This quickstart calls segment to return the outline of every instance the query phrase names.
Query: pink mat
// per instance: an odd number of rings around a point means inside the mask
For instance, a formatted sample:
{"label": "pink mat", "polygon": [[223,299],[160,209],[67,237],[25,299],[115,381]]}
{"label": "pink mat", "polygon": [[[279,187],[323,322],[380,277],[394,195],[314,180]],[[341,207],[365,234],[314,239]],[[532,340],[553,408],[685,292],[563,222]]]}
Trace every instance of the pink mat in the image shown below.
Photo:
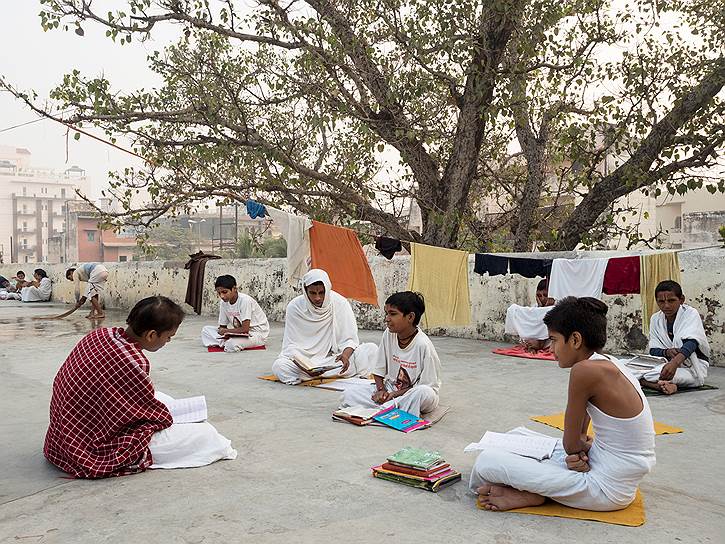
{"label": "pink mat", "polygon": [[522,346],[514,346],[510,348],[499,348],[492,350],[493,353],[498,354],[522,358],[544,360],[556,361],[555,355],[550,350],[540,350],[533,353],[528,351]]}
{"label": "pink mat", "polygon": [[[208,352],[224,352],[224,348],[220,346],[209,346],[208,348]],[[266,346],[258,346],[257,347],[245,348],[247,349],[241,351],[258,350],[266,350]]]}

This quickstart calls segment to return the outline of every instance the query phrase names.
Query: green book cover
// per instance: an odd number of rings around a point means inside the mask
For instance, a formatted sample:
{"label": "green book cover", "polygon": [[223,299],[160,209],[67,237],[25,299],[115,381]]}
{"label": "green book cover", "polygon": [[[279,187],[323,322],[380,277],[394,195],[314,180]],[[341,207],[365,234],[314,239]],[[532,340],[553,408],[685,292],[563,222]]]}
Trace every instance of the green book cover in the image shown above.
{"label": "green book cover", "polygon": [[426,470],[442,461],[442,456],[437,452],[407,446],[386,459],[390,462],[419,469]]}

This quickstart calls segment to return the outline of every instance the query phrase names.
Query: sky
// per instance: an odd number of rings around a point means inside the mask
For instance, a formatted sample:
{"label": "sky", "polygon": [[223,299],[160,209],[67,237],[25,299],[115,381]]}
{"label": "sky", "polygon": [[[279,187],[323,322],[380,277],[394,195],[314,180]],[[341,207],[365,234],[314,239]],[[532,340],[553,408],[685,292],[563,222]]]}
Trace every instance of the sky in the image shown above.
{"label": "sky", "polygon": [[[61,29],[43,32],[38,14],[42,8],[38,0],[4,0],[3,5],[3,30],[0,35],[0,73],[17,88],[27,91],[35,90],[41,98],[47,97],[50,90],[62,81],[63,75],[77,68],[86,76],[95,76],[104,73],[110,80],[114,89],[123,90],[152,87],[158,84],[158,78],[147,69],[146,57],[153,51],[162,48],[174,38],[174,29],[167,27],[161,30],[155,40],[122,46],[105,37],[105,31],[95,24],[84,24],[85,36],[77,36],[73,31],[65,32]],[[73,165],[86,169],[92,185],[90,197],[99,198],[101,189],[107,185],[107,171],[139,165],[142,161],[83,135],[77,142],[72,136],[68,139],[68,159],[66,163],[66,128],[50,120],[42,120],[7,132],[2,129],[37,119],[37,115],[8,93],[0,91],[0,145],[24,147],[31,151],[33,166],[54,168],[61,171]],[[88,129],[100,137],[104,135],[96,129]]]}

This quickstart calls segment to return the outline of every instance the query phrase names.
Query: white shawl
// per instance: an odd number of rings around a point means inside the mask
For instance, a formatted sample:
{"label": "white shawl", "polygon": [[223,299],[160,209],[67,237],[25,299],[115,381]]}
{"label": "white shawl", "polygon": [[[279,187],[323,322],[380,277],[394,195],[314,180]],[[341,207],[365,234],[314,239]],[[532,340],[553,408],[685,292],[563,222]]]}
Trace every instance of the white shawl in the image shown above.
{"label": "white shawl", "polygon": [[555,306],[539,307],[528,307],[512,304],[507,310],[505,324],[505,332],[508,334],[515,334],[524,339],[548,340],[549,336],[548,329],[543,320],[545,316]]}
{"label": "white shawl", "polygon": [[311,258],[311,254],[309,230],[312,226],[312,222],[308,217],[295,215],[267,206],[266,209],[274,224],[278,227],[287,243],[287,279],[289,284],[296,287],[309,267],[309,262]]}
{"label": "white shawl", "polygon": [[334,357],[348,347],[355,349],[359,344],[356,321],[351,307],[347,299],[331,289],[331,282],[326,272],[319,269],[312,269],[303,276],[302,280],[304,288],[316,282],[322,282],[325,288],[325,297],[322,305],[319,309],[311,303],[305,291],[289,303],[286,310],[285,327],[282,346],[281,357],[291,358],[298,353],[310,358],[315,365],[329,364]]}
{"label": "white shawl", "polygon": [[[667,324],[665,314],[661,311],[655,313],[650,319],[650,335],[649,348],[669,349],[682,347],[684,341],[690,339],[698,341],[698,350],[705,356],[710,358],[710,348],[699,313],[695,308],[682,304],[678,311],[673,326],[673,339],[670,339],[667,333]],[[694,351],[689,358],[682,364],[689,371],[702,383],[707,374],[708,362],[698,358]]]}

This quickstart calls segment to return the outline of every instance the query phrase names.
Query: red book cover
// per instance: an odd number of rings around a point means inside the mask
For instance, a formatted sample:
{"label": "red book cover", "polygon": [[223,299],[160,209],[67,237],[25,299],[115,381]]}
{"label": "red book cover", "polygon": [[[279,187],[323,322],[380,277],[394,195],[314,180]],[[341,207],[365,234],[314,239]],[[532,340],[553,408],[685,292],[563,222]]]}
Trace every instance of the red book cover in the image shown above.
{"label": "red book cover", "polygon": [[443,473],[450,470],[450,464],[447,463],[439,465],[427,471],[423,471],[386,462],[380,466],[386,470],[427,478],[431,477],[439,473]]}

